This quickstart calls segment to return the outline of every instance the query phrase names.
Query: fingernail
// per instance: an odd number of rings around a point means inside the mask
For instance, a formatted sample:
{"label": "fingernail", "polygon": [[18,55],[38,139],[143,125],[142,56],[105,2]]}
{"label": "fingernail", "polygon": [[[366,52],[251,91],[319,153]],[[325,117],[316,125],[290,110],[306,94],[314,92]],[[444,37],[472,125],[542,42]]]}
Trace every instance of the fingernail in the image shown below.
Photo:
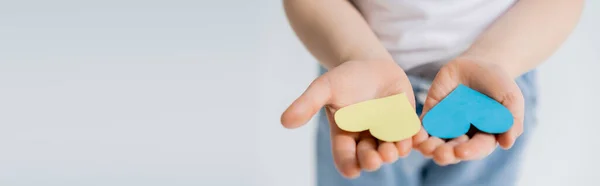
{"label": "fingernail", "polygon": [[404,154],[399,154],[399,157],[404,158],[408,156],[409,156],[412,151],[411,149],[408,149],[407,152],[403,153]]}
{"label": "fingernail", "polygon": [[504,150],[510,150],[508,149],[512,148],[513,144],[509,144],[509,145],[505,147],[499,146]]}
{"label": "fingernail", "polygon": [[473,154],[472,150],[461,150],[457,153],[456,154],[458,158],[468,159],[471,158],[472,154]]}
{"label": "fingernail", "polygon": [[345,178],[352,179],[356,178],[360,175],[360,171],[357,171],[355,166],[354,166],[350,164],[347,164],[342,166],[344,171],[343,170],[342,176],[347,177]]}

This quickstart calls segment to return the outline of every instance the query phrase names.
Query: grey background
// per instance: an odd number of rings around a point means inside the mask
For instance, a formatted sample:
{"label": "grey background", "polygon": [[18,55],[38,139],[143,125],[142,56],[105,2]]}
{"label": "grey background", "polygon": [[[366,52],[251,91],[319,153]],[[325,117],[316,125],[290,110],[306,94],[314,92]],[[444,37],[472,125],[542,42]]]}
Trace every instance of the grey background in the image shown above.
{"label": "grey background", "polygon": [[[294,98],[298,96],[316,75],[315,61],[297,40],[287,24],[279,1],[260,0],[256,1],[228,0],[217,1],[187,0],[158,1],[124,0],[86,1],[64,0],[45,1],[39,0],[0,0],[0,186],[81,185],[253,185],[268,186],[291,185],[312,185],[314,178],[313,163],[314,123],[293,132],[279,126],[279,115]],[[600,130],[596,116],[600,100],[598,96],[598,70],[600,59],[600,27],[595,19],[600,17],[600,2],[588,1],[585,13],[580,25],[568,41],[540,70],[541,101],[540,124],[532,141],[522,175],[521,185],[581,185],[598,184],[594,172],[600,163],[596,149],[600,144],[594,135]]]}

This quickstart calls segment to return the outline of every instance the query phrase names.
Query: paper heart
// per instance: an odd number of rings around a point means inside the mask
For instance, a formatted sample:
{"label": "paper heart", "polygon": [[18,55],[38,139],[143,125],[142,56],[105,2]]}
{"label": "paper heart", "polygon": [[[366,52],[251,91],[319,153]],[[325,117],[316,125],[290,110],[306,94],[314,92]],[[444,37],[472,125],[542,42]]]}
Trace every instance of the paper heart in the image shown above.
{"label": "paper heart", "polygon": [[400,141],[411,137],[419,131],[421,127],[420,121],[414,109],[405,94],[401,93],[393,96],[370,100],[358,103],[339,109],[335,114],[334,119],[340,129],[351,132],[359,132],[369,130],[372,135],[378,139],[383,141],[392,142]]}
{"label": "paper heart", "polygon": [[487,96],[464,85],[461,84],[445,98],[430,110],[424,117],[422,122],[425,129],[430,135],[446,139],[455,138],[467,133],[471,125],[484,132],[495,134],[503,133],[507,131],[512,127],[513,121],[513,117],[510,111],[497,101]]}

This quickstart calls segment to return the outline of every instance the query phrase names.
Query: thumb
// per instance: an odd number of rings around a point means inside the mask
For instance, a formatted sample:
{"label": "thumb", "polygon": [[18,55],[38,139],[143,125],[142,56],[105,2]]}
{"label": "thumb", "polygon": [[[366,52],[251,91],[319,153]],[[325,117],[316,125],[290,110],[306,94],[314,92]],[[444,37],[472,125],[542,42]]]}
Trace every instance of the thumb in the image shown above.
{"label": "thumb", "polygon": [[329,80],[326,75],[322,75],[313,81],[301,96],[294,101],[286,110],[281,117],[281,122],[285,128],[296,128],[301,126],[308,122],[321,108],[328,104],[331,97],[331,88]]}
{"label": "thumb", "polygon": [[458,80],[454,77],[443,76],[445,72],[440,72],[433,81],[427,93],[427,97],[425,100],[421,114],[421,119],[435,106],[455,89],[459,85]]}

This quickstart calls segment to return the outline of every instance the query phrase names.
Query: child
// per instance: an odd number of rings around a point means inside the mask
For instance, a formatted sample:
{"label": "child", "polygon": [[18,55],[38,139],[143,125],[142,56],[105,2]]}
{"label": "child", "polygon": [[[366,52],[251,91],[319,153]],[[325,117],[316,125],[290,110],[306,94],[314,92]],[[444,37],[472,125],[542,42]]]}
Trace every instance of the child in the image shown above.
{"label": "child", "polygon": [[[324,68],[322,73],[282,115],[282,124],[288,128],[299,127],[311,119],[318,111],[322,111],[319,123],[317,145],[317,181],[319,186],[363,185],[398,186],[433,185],[499,185],[506,186],[515,184],[524,143],[535,121],[536,92],[533,69],[551,55],[567,37],[576,24],[583,6],[584,0],[354,0],[285,0],[284,5],[290,24],[302,42]],[[470,136],[463,136],[447,141],[429,136],[423,129],[411,139],[394,143],[378,141],[367,132],[356,133],[341,131],[331,118],[337,109],[355,103],[405,92],[413,103],[418,114],[423,115],[453,90],[459,84],[464,84],[497,100],[510,110],[514,117],[514,126],[507,132],[496,136],[478,132]],[[412,148],[422,152],[409,154]],[[498,145],[505,150],[495,150]]]}

